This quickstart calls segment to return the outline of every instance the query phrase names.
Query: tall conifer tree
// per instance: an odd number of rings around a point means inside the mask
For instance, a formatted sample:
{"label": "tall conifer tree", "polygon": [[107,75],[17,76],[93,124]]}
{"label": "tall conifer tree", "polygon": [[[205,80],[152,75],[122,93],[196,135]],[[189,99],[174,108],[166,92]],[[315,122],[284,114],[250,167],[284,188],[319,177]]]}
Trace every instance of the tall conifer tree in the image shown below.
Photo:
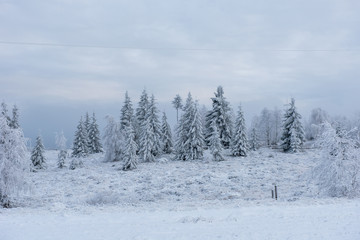
{"label": "tall conifer tree", "polygon": [[244,115],[241,106],[239,106],[238,115],[235,124],[235,128],[234,135],[232,139],[232,144],[231,148],[232,152],[232,155],[237,156],[246,156],[249,148],[248,143],[246,131]]}
{"label": "tall conifer tree", "polygon": [[163,112],[162,122],[161,131],[161,141],[162,151],[167,154],[169,154],[172,152],[173,148],[173,143],[171,130],[170,126],[167,121],[167,118],[165,112]]}
{"label": "tall conifer tree", "polygon": [[231,108],[229,103],[224,96],[223,87],[219,86],[216,93],[214,98],[211,98],[213,103],[212,104],[212,108],[206,116],[206,141],[208,145],[209,143],[212,132],[211,125],[214,120],[216,123],[220,138],[222,144],[224,148],[229,148],[230,146],[232,134]]}
{"label": "tall conifer tree", "polygon": [[285,152],[297,152],[302,146],[305,140],[304,131],[300,119],[301,121],[301,116],[297,111],[297,110],[295,106],[295,100],[292,98],[288,108],[285,113],[283,123],[283,132],[281,140],[282,140],[282,147]]}

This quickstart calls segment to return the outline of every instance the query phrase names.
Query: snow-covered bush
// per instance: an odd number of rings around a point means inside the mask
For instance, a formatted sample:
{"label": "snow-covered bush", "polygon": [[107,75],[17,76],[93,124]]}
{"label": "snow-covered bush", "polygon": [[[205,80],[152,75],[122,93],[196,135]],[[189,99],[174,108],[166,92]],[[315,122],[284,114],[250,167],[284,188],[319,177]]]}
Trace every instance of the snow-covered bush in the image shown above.
{"label": "snow-covered bush", "polygon": [[22,130],[19,128],[15,129],[11,129],[8,124],[7,120],[4,116],[0,115],[0,206],[6,207],[10,207],[13,200],[21,191],[25,190],[26,182],[26,177],[29,172],[29,161],[25,158],[26,150],[26,146],[25,141]]}
{"label": "snow-covered bush", "polygon": [[73,170],[80,167],[83,167],[83,161],[81,157],[72,157],[69,167],[70,170]]}
{"label": "snow-covered bush", "polygon": [[323,124],[323,133],[317,142],[318,146],[322,148],[323,153],[322,158],[318,165],[314,169],[313,176],[318,183],[321,192],[333,197],[340,197],[345,196],[352,197],[359,194],[360,178],[360,170],[359,149],[356,148],[356,141],[349,136],[350,132],[340,128],[335,129],[328,123]]}

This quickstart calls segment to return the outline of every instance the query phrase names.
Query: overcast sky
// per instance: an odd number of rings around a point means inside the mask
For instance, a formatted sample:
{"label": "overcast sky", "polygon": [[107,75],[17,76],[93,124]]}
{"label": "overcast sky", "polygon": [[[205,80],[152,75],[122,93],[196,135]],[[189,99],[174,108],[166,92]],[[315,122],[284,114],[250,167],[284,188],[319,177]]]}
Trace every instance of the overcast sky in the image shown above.
{"label": "overcast sky", "polygon": [[[360,1],[356,0],[262,0],[188,0],[146,0],[142,1],[100,0],[53,0],[45,1],[31,0],[0,0],[0,98],[10,105],[16,103],[21,111],[21,123],[27,136],[33,138],[40,132],[44,137],[48,146],[53,147],[54,132],[62,129],[71,141],[79,117],[87,111],[96,111],[101,125],[106,114],[118,117],[126,89],[136,106],[143,88],[156,96],[161,111],[165,110],[173,123],[176,113],[169,102],[179,93],[184,99],[189,91],[202,104],[210,106],[212,96],[218,85],[222,85],[227,98],[235,109],[241,102],[248,120],[264,108],[282,108],[293,96],[300,112],[306,117],[313,108],[320,107],[332,114],[352,115],[359,111],[360,95]],[[41,43],[53,44],[57,46],[48,46]]]}

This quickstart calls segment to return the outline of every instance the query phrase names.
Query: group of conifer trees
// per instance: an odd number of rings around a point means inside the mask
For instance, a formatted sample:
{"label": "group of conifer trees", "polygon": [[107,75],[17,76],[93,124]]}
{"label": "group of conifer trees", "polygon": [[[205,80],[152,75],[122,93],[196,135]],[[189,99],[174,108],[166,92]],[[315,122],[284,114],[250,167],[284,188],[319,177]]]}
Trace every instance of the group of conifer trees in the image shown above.
{"label": "group of conifer trees", "polygon": [[159,113],[154,95],[149,97],[145,89],[142,93],[138,106],[134,112],[131,100],[126,91],[124,104],[121,110],[120,122],[115,121],[113,117],[107,116],[107,124],[103,135],[105,152],[105,161],[123,161],[123,170],[130,170],[137,167],[138,160],[145,162],[153,162],[158,155],[171,153],[173,149],[173,143],[171,129],[167,121],[166,113],[163,113],[162,122],[160,122]]}
{"label": "group of conifer trees", "polygon": [[[77,126],[77,129],[74,136],[73,146],[71,156],[72,156],[72,160],[69,167],[70,169],[74,169],[78,167],[83,165],[82,158],[86,157],[91,154],[99,153],[103,152],[103,149],[100,136],[100,133],[95,114],[94,112],[90,119],[89,113],[85,113],[84,121],[82,116]],[[60,154],[59,156],[59,167],[60,165]]]}
{"label": "group of conifer trees", "polygon": [[[105,161],[123,161],[123,170],[128,170],[136,168],[138,161],[145,162],[152,162],[162,154],[173,153],[177,160],[185,160],[201,159],[205,149],[210,149],[214,160],[219,161],[224,160],[223,149],[228,149],[233,156],[247,156],[249,149],[254,150],[258,148],[256,130],[252,130],[248,140],[243,109],[239,106],[235,120],[233,122],[232,110],[229,103],[224,96],[223,88],[219,86],[212,99],[212,109],[204,114],[200,113],[198,104],[189,93],[183,106],[181,97],[177,94],[172,103],[177,112],[177,124],[175,130],[174,144],[170,126],[169,126],[165,112],[160,123],[158,110],[154,95],[149,97],[145,89],[142,93],[137,107],[135,111],[130,98],[126,92],[119,123],[108,115],[104,135]],[[301,117],[295,107],[295,102],[293,98],[284,116],[283,125],[283,132],[281,144],[284,151],[297,152],[304,142],[304,132],[300,121]],[[80,142],[81,137],[76,137],[73,152],[83,149],[77,146]],[[79,136],[82,131],[78,130]]]}

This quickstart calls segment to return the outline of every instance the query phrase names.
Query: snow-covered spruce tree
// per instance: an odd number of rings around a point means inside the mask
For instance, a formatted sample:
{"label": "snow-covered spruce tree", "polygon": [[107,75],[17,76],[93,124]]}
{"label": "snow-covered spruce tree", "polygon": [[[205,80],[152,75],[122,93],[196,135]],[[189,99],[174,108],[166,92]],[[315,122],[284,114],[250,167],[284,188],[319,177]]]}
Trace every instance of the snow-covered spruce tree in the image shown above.
{"label": "snow-covered spruce tree", "polygon": [[302,146],[305,140],[304,131],[301,122],[300,123],[301,116],[297,111],[295,105],[295,100],[292,98],[288,108],[285,113],[283,121],[283,132],[281,140],[282,140],[282,147],[285,152],[297,152]]}
{"label": "snow-covered spruce tree", "polygon": [[12,117],[10,121],[10,127],[14,129],[16,129],[20,127],[19,122],[19,118],[18,109],[16,105],[14,105],[12,112]]}
{"label": "snow-covered spruce tree", "polygon": [[211,125],[214,120],[217,125],[217,129],[218,129],[221,142],[224,148],[229,149],[232,135],[232,130],[231,109],[229,103],[224,96],[223,87],[219,86],[216,93],[214,98],[211,98],[213,103],[212,104],[212,110],[210,110],[206,117],[206,143],[209,144],[209,139],[212,133]]}
{"label": "snow-covered spruce tree", "polygon": [[104,161],[107,162],[119,161],[121,160],[123,144],[123,135],[120,129],[120,124],[115,121],[113,117],[107,115],[106,120],[107,120],[107,124],[104,130],[104,135],[103,135],[105,154]]}
{"label": "snow-covered spruce tree", "polygon": [[7,104],[4,102],[2,102],[1,105],[1,115],[5,118],[6,122],[10,127],[11,124],[11,119],[8,114]]}
{"label": "snow-covered spruce tree", "polygon": [[137,157],[136,152],[138,147],[135,141],[135,132],[131,123],[130,121],[130,124],[125,128],[126,142],[124,146],[124,151],[123,149],[124,157],[124,164],[122,169],[125,171],[135,169],[137,166]]}
{"label": "snow-covered spruce tree", "polygon": [[128,92],[125,93],[125,99],[124,104],[121,109],[120,124],[120,129],[125,131],[126,127],[130,126],[130,124],[132,124],[134,117],[134,111],[133,109],[131,100],[129,96],[128,97]]}
{"label": "snow-covered spruce tree", "polygon": [[198,111],[198,106],[194,103],[192,98],[191,93],[189,93],[183,110],[184,110],[176,129],[175,158],[180,160],[184,160],[197,159],[202,157],[203,155],[204,138],[203,136],[201,118]]}
{"label": "snow-covered spruce tree", "polygon": [[94,112],[91,120],[90,129],[88,134],[89,144],[89,152],[93,154],[95,153],[99,153],[103,152],[103,148],[101,142],[100,136],[100,132],[98,128],[98,125],[96,119],[95,113]]}
{"label": "snow-covered spruce tree", "polygon": [[140,137],[140,145],[139,149],[140,157],[143,162],[154,162],[155,160],[154,156],[152,152],[152,149],[154,149],[154,141],[155,143],[154,136],[154,132],[152,128],[152,124],[151,124],[149,119],[146,119],[141,128],[142,129]]}
{"label": "snow-covered spruce tree", "polygon": [[191,147],[190,142],[188,139],[190,138],[189,134],[193,116],[194,108],[194,103],[190,92],[188,95],[185,104],[183,108],[183,113],[181,116],[176,128],[175,154],[175,158],[179,160],[183,160],[185,161],[190,159],[189,155]]}
{"label": "snow-covered spruce tree", "polygon": [[209,144],[210,144],[209,148],[210,148],[211,153],[213,156],[214,161],[223,161],[225,160],[223,156],[222,157],[222,152],[223,148],[221,143],[220,141],[219,132],[217,128],[217,125],[214,120],[211,124],[212,133],[209,139],[210,140]]}
{"label": "snow-covered spruce tree", "polygon": [[0,206],[7,207],[11,207],[12,203],[17,195],[22,191],[25,190],[26,182],[26,177],[29,172],[29,163],[25,156],[27,150],[22,130],[20,128],[16,129],[11,129],[8,125],[7,120],[4,116],[0,114]]}
{"label": "snow-covered spruce tree", "polygon": [[255,151],[259,148],[259,142],[257,132],[255,127],[254,126],[251,130],[250,135],[249,146],[250,150]]}
{"label": "snow-covered spruce tree", "polygon": [[244,115],[241,106],[239,106],[238,115],[235,124],[235,129],[234,134],[232,138],[231,150],[233,156],[247,156],[248,149],[249,149],[247,137]]}
{"label": "snow-covered spruce tree", "polygon": [[173,143],[171,130],[170,126],[167,121],[167,118],[165,112],[163,112],[162,122],[161,131],[161,140],[162,152],[168,154],[169,154],[172,152],[173,148]]}
{"label": "snow-covered spruce tree", "polygon": [[142,128],[145,124],[146,116],[145,117],[149,104],[149,99],[146,90],[143,90],[143,91],[140,97],[140,102],[139,100],[138,106],[136,110],[134,125],[135,129],[135,139],[139,147],[140,147],[140,140],[142,132]]}
{"label": "snow-covered spruce tree", "polygon": [[44,154],[45,150],[44,145],[43,145],[41,136],[39,135],[36,139],[36,143],[31,153],[32,171],[36,171],[37,170],[46,168],[46,160]]}
{"label": "snow-covered spruce tree", "polygon": [[84,125],[84,123],[81,116],[81,118],[78,124],[77,129],[75,133],[75,137],[74,139],[72,153],[72,157],[79,158],[86,157],[88,154],[88,143]]}
{"label": "snow-covered spruce tree", "polygon": [[158,116],[158,112],[155,101],[155,97],[152,95],[150,102],[146,111],[145,121],[141,127],[142,132],[140,138],[140,147],[139,151],[141,156],[142,161],[146,162],[150,162],[154,161],[154,157],[161,153],[161,144],[160,140],[161,136],[161,131],[160,122]]}
{"label": "snow-covered spruce tree", "polygon": [[182,99],[179,94],[177,94],[172,102],[173,105],[177,112],[177,123],[178,121],[178,114],[179,108],[180,110],[183,106],[182,103]]}
{"label": "snow-covered spruce tree", "polygon": [[345,196],[352,197],[356,196],[360,194],[360,171],[359,150],[356,146],[356,141],[350,137],[352,131],[347,131],[338,127],[337,129],[333,128],[327,121],[323,126],[323,133],[317,142],[317,145],[323,150],[322,158],[318,165],[314,169],[313,176],[319,185],[320,191],[332,197],[341,197]]}
{"label": "snow-covered spruce tree", "polygon": [[84,120],[85,119],[83,123],[84,123],[83,126],[84,135],[87,143],[87,154],[92,154],[91,149],[90,147],[91,143],[89,136],[91,124],[90,119],[88,112],[86,112],[85,116]]}
{"label": "snow-covered spruce tree", "polygon": [[[198,107],[198,103],[196,102],[195,102],[193,107],[192,120],[190,127],[189,137],[187,141],[189,141],[190,147],[190,159],[201,159],[203,156],[203,149],[205,144],[203,132],[202,127],[201,117],[199,113]],[[186,142],[185,145],[189,145]]]}
{"label": "snow-covered spruce tree", "polygon": [[55,138],[55,142],[58,149],[59,149],[58,158],[57,164],[58,168],[62,168],[65,166],[65,162],[67,155],[66,142],[67,140],[64,135],[63,131],[62,130],[59,134],[57,133],[56,132]]}

